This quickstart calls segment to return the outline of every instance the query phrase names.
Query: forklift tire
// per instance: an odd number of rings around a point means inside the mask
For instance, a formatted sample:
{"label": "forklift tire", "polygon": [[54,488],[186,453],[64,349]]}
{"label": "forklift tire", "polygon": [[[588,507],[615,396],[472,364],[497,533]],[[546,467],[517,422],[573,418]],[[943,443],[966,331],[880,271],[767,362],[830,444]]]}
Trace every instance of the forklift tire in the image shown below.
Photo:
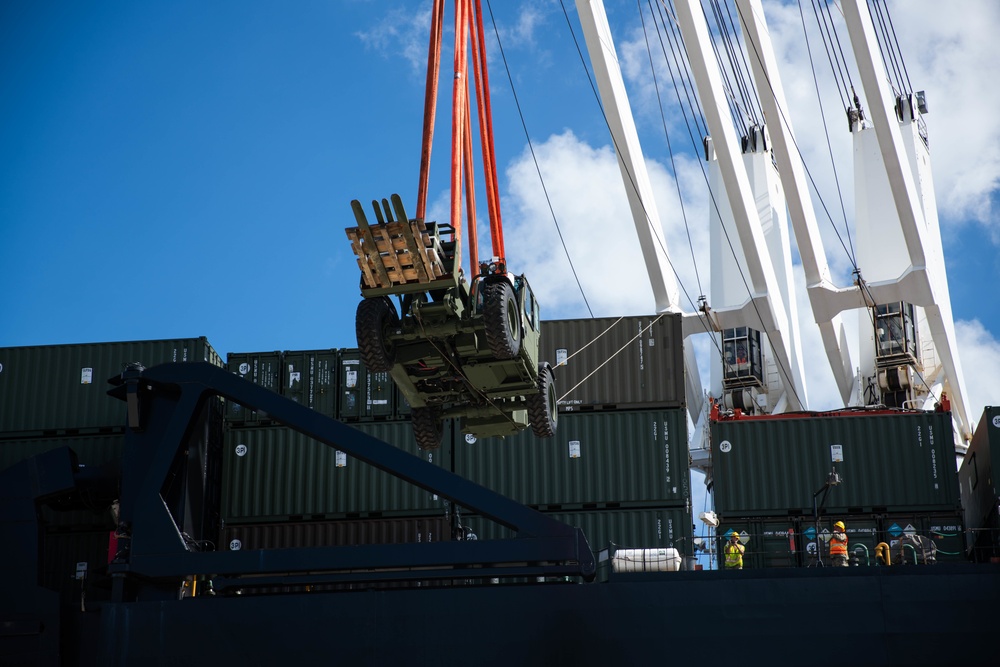
{"label": "forklift tire", "polygon": [[516,358],[520,350],[521,342],[520,319],[519,309],[512,288],[506,280],[500,280],[485,285],[483,314],[484,315],[486,339],[494,358],[501,360]]}
{"label": "forklift tire", "polygon": [[538,393],[528,396],[526,400],[530,425],[535,436],[541,438],[553,437],[556,431],[558,418],[557,399],[554,376],[549,363],[540,363],[537,383]]}
{"label": "forklift tire", "polygon": [[443,427],[439,409],[435,407],[427,407],[419,408],[413,407],[411,411],[411,420],[414,437],[419,448],[424,451],[437,449],[440,447],[443,434]]}
{"label": "forklift tire", "polygon": [[357,342],[361,359],[368,370],[377,372],[388,371],[395,365],[396,352],[394,344],[389,341],[388,331],[399,326],[399,319],[394,306],[388,297],[366,298],[359,303],[356,314],[356,330]]}

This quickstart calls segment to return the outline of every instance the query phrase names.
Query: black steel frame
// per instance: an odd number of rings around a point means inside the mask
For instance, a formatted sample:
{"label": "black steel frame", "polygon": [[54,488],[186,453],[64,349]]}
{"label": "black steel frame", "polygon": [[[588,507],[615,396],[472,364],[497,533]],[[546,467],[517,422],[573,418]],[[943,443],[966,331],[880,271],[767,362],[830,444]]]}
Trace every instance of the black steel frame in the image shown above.
{"label": "black steel frame", "polygon": [[[113,599],[121,601],[131,597],[147,583],[153,586],[176,583],[190,576],[211,577],[224,587],[242,582],[311,583],[416,580],[523,576],[579,576],[590,582],[596,575],[596,560],[583,532],[450,472],[216,366],[202,362],[165,364],[148,369],[139,367],[125,371],[109,393],[128,402],[128,420],[120,502],[120,530],[129,545],[109,567],[114,582]],[[233,551],[200,551],[194,541],[183,534],[176,516],[177,510],[163,492],[180,453],[196,433],[198,420],[208,402],[222,397],[265,413],[277,422],[497,522],[517,532],[515,539],[501,540]]]}

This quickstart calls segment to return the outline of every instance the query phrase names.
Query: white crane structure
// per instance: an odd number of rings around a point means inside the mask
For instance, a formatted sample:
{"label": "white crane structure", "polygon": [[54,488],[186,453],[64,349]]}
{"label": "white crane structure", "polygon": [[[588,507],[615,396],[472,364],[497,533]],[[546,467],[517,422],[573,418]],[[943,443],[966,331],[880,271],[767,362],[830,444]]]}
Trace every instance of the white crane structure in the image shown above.
{"label": "white crane structure", "polygon": [[[761,0],[735,0],[765,123],[739,136],[727,114],[727,95],[701,0],[673,0],[672,17],[679,27],[709,134],[704,140],[710,187],[711,297],[684,317],[684,337],[713,332],[720,352],[712,367],[710,393],[728,408],[751,413],[776,413],[809,409],[806,378],[821,358],[804,352],[799,329],[788,227],[790,221],[806,281],[808,298],[843,405],[928,409],[948,398],[956,428],[956,451],[962,455],[972,432],[953,319],[931,175],[928,145],[920,114],[926,112],[922,93],[896,95],[889,83],[866,0],[840,1],[871,121],[858,109],[848,110],[854,147],[855,225],[857,241],[857,270],[853,285],[838,287],[831,276],[801,155],[798,150]],[[575,0],[659,311],[682,312],[677,288],[604,8],[601,0]],[[705,452],[700,440],[707,408],[698,382],[688,382],[688,408],[697,427],[692,436],[692,452]],[[858,310],[857,360],[852,360],[842,313]],[[699,373],[686,340],[686,369],[689,377]],[[707,456],[693,455],[693,465],[709,471]]]}

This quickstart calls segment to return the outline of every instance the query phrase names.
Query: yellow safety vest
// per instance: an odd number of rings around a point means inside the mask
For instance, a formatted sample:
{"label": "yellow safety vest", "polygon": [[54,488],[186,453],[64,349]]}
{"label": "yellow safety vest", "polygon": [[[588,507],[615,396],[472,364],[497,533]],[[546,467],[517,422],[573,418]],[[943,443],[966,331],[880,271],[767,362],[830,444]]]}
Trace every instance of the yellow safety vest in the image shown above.
{"label": "yellow safety vest", "polygon": [[724,548],[725,560],[725,565],[727,568],[736,567],[742,567],[743,562],[744,546],[738,543],[737,544],[727,543]]}

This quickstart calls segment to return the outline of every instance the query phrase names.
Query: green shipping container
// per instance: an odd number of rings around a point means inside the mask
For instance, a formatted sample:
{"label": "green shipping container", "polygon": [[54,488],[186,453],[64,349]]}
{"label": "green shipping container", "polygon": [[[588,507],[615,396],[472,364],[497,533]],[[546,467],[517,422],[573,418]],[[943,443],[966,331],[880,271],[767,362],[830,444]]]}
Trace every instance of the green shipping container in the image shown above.
{"label": "green shipping container", "polygon": [[794,524],[798,559],[798,566],[809,567],[817,565],[817,545],[820,545],[820,557],[825,565],[830,565],[832,561],[829,555],[829,544],[836,521],[845,522],[845,532],[848,538],[848,551],[853,563],[859,566],[876,566],[876,547],[882,541],[879,518],[873,515],[841,516],[822,516],[818,522],[812,517],[801,517],[794,520],[790,518],[789,522]]}
{"label": "green shipping container", "polygon": [[[272,522],[280,520],[315,520],[399,514],[432,514],[445,511],[446,503],[444,499],[290,429],[282,427],[231,428],[225,435],[223,475],[222,516],[227,523]],[[416,445],[409,421],[354,423],[355,428],[435,464],[450,468],[452,429],[448,423],[441,449],[423,452]]]}
{"label": "green shipping container", "polygon": [[[817,524],[812,517],[724,519],[716,533],[720,567],[724,559],[723,548],[733,530],[738,534],[744,547],[744,569],[807,567],[817,565],[816,556],[817,534],[822,545],[821,557],[829,565],[828,544],[836,518],[823,516]],[[849,551],[857,555],[860,565],[874,565],[875,548],[877,544],[878,521],[870,516],[858,517],[838,517],[845,520]]]}
{"label": "green shipping container", "polygon": [[960,505],[957,475],[953,464],[954,440],[950,413],[924,413],[815,415],[783,418],[774,417],[713,421],[710,425],[716,511],[726,517],[813,515],[813,505],[822,502],[823,491],[831,473],[835,470],[841,482],[830,487],[822,508],[829,514],[853,515],[897,511],[955,511]]}
{"label": "green shipping container", "polygon": [[919,559],[916,548],[906,540],[907,536],[918,535],[934,542],[936,562],[968,562],[964,547],[964,531],[961,512],[927,514],[919,513],[893,513],[879,517],[879,531],[877,536],[880,541],[889,544],[893,565],[908,565]]}
{"label": "green shipping container", "polygon": [[686,413],[684,409],[661,410],[589,412],[561,415],[556,436],[539,440],[529,429],[507,439],[491,438],[478,440],[471,436],[457,438],[455,449],[455,471],[462,476],[525,504],[545,510],[574,509],[597,509],[605,507],[682,505],[690,500],[690,484]]}
{"label": "green shipping container", "polygon": [[338,397],[338,350],[333,349],[312,351],[287,351],[283,352],[281,393],[299,403],[330,417],[336,417],[336,412]]}
{"label": "green shipping container", "polygon": [[148,368],[162,363],[204,361],[222,367],[221,359],[205,338],[199,338],[0,348],[0,438],[13,438],[31,435],[55,435],[67,432],[85,432],[114,427],[123,427],[125,423],[125,403],[107,395],[109,378],[119,375],[128,363],[138,362]]}
{"label": "green shipping container", "polygon": [[[612,545],[624,548],[676,548],[682,555],[693,556],[693,529],[690,510],[684,506],[641,509],[611,509],[591,511],[557,512],[545,512],[547,516],[583,530],[592,549],[596,554]],[[469,516],[462,519],[463,526],[480,540],[501,539],[515,538],[514,532],[488,519],[478,516]]]}
{"label": "green shipping container", "polygon": [[[278,351],[271,352],[239,353],[231,353],[227,355],[227,369],[243,378],[277,393],[281,393],[282,373],[282,354]],[[251,423],[267,420],[267,415],[235,402],[226,400],[226,421],[234,423]]]}
{"label": "green shipping container", "polygon": [[662,313],[657,315],[542,321],[539,357],[553,365],[558,390],[560,411],[612,410],[661,407],[674,408],[685,405],[682,318],[680,314]]}
{"label": "green shipping container", "polygon": [[443,513],[433,517],[411,517],[299,522],[290,522],[232,525],[225,528],[221,542],[225,550],[251,550],[334,546],[439,542],[450,540],[450,522]]}
{"label": "green shipping container", "polygon": [[829,543],[835,521],[844,521],[852,566],[873,567],[878,565],[876,554],[879,543],[887,544],[893,564],[901,565],[900,554],[905,554],[911,564],[915,551],[912,536],[920,536],[934,542],[937,562],[960,562],[966,560],[962,548],[963,533],[960,514],[956,512],[926,514],[908,513],[850,516],[824,515],[817,523],[813,517],[723,519],[717,534],[717,552],[720,556],[731,532],[737,532],[744,547],[744,568],[814,567],[818,565],[816,553],[818,543],[823,564],[830,566]]}
{"label": "green shipping container", "polygon": [[992,462],[1000,463],[1000,407],[987,406],[975,431],[968,451],[959,470],[959,483],[965,515],[965,524],[969,530],[967,550],[980,561],[987,561],[992,557],[1000,555],[1000,510],[1000,486]]}
{"label": "green shipping container", "polygon": [[817,530],[810,531],[808,539],[801,533],[805,528],[799,518],[790,517],[786,519],[741,519],[733,520],[723,519],[716,533],[717,537],[716,553],[718,557],[718,566],[722,570],[724,559],[724,547],[729,541],[729,535],[733,532],[737,532],[744,547],[743,567],[747,569],[799,567],[805,563],[805,543],[814,539]]}
{"label": "green shipping container", "polygon": [[391,419],[395,414],[394,400],[397,389],[389,373],[384,371],[376,372],[369,371],[362,362],[358,349],[343,349],[340,356],[339,387],[340,397],[337,418],[346,421],[361,421],[379,419]]}

